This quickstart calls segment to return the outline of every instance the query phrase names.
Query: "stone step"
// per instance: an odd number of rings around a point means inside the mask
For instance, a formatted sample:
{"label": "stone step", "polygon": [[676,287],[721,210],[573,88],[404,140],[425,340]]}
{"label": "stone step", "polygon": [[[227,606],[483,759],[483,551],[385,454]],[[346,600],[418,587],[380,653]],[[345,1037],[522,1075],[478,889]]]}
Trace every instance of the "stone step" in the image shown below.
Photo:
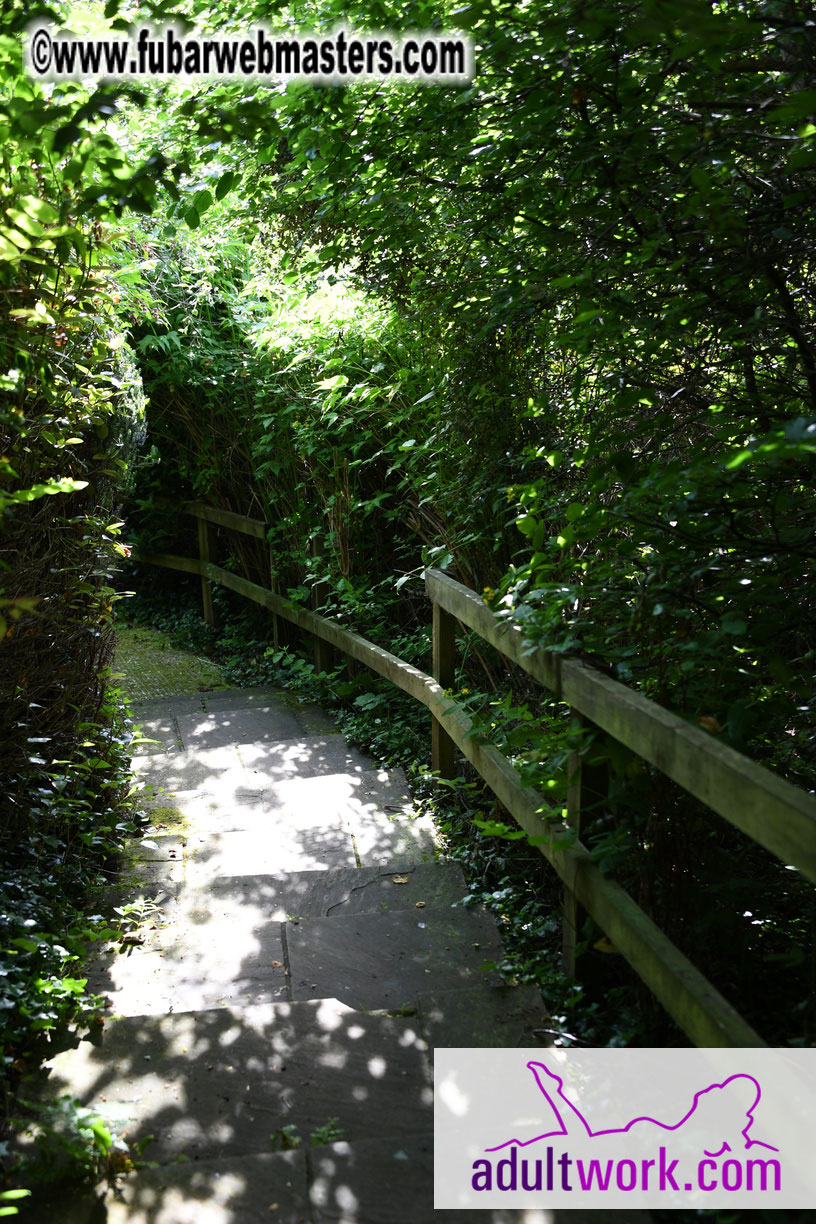
{"label": "stone step", "polygon": [[383,772],[373,767],[369,758],[349,747],[343,735],[305,736],[277,739],[272,734],[267,738],[257,725],[252,739],[204,746],[191,745],[183,750],[165,754],[133,755],[134,771],[149,784],[179,791],[201,789],[206,792],[208,783],[230,771],[243,774],[244,786],[255,791],[270,790],[285,779],[308,778],[329,775],[346,775],[359,783],[371,772]]}
{"label": "stone step", "polygon": [[332,734],[336,729],[331,719],[314,703],[300,702],[273,689],[258,688],[253,690],[230,690],[161,700],[132,707],[132,715],[141,735],[135,746],[138,755],[164,755],[199,747],[205,749],[260,739],[266,741],[298,739],[304,736]]}
{"label": "stone step", "polygon": [[447,990],[431,990],[418,996],[419,1015],[431,1057],[435,1048],[493,1047],[506,1048],[545,1047],[552,1044],[552,1031],[555,1026],[542,1001],[540,991],[534,986],[489,985],[475,983],[468,986]]}
{"label": "stone step", "polygon": [[[236,914],[247,914],[255,930],[270,922],[284,922],[293,917],[312,918],[416,908],[420,900],[433,907],[457,906],[468,893],[461,867],[453,860],[421,863],[395,862],[385,867],[377,866],[298,871],[283,875],[265,874],[217,877],[203,886],[180,882],[167,884],[155,883],[144,890],[145,922],[148,938],[154,921],[162,928],[177,930],[185,924],[192,925],[202,939],[220,938],[220,932],[213,932],[210,925],[231,922]],[[122,905],[132,900],[132,889],[113,885],[106,893],[109,905]]]}
{"label": "stone step", "polygon": [[90,990],[108,997],[112,1015],[130,1017],[142,1015],[160,1016],[189,1011],[267,1003],[290,998],[280,923],[254,919],[249,909],[219,923],[203,923],[199,932],[193,920],[183,925],[162,925],[162,913],[157,914],[155,929],[142,927],[137,934],[145,939],[143,944],[115,946],[103,951],[83,971]]}
{"label": "stone step", "polygon": [[[144,800],[146,812],[155,823],[147,832],[147,841],[130,846],[130,858],[140,862],[186,861],[189,875],[224,875],[274,873],[359,865],[376,866],[393,861],[422,862],[436,857],[434,825],[429,817],[414,817],[401,773],[371,770],[362,775],[339,774],[282,780],[265,789],[238,767],[209,777],[198,789],[157,794]],[[147,879],[159,878],[160,872],[143,872]],[[179,871],[167,876],[180,879]]]}
{"label": "stone step", "polygon": [[199,831],[225,831],[258,827],[257,817],[319,809],[326,814],[343,815],[347,812],[387,819],[412,815],[413,808],[403,771],[369,769],[366,773],[350,775],[346,773],[278,780],[274,786],[253,785],[239,767],[233,766],[231,771],[214,774],[208,783],[200,788],[189,790],[180,789],[145,799],[148,812],[158,808],[160,821],[162,811],[175,808],[187,825],[194,824]]}
{"label": "stone step", "polygon": [[210,714],[248,712],[273,706],[282,706],[291,711],[300,725],[302,734],[319,735],[337,733],[337,728],[332,718],[320,705],[297,697],[290,692],[281,692],[270,688],[259,687],[239,690],[222,690],[202,694],[204,709]]}
{"label": "stone step", "polygon": [[397,1010],[416,1007],[419,995],[432,989],[443,990],[474,984],[497,984],[502,980],[494,970],[479,968],[485,962],[499,962],[504,954],[494,920],[486,911],[427,907],[420,909],[343,915],[285,923],[283,930],[293,1000],[336,997],[358,1008]]}
{"label": "stone step", "polygon": [[[419,899],[430,907],[420,912],[435,915],[437,908],[450,907],[465,891],[462,874],[456,865],[430,863],[383,870],[378,868],[304,872],[278,878],[268,875],[221,877],[201,886],[180,882],[146,895],[137,913],[142,921],[130,932],[126,943],[116,942],[103,949],[84,971],[90,990],[110,997],[112,1013],[125,1016],[170,1014],[183,1011],[268,1002],[290,998],[288,964],[280,923],[370,912],[377,916],[406,911],[413,926]],[[388,942],[382,954],[391,957],[393,950]]]}
{"label": "stone step", "polygon": [[[281,878],[257,877],[252,887],[261,892],[272,916],[284,922],[294,916],[307,919],[337,917],[365,913],[381,914],[396,910],[416,910],[418,902],[423,901],[428,907],[439,908],[455,906],[468,892],[461,868],[452,861],[409,863],[397,859],[387,867],[375,866],[319,872],[299,872]],[[242,881],[216,881],[209,894],[214,902],[242,887]]]}
{"label": "stone step", "polygon": [[223,709],[238,711],[279,704],[299,710],[319,711],[325,720],[330,721],[329,716],[318,706],[311,702],[302,700],[287,690],[282,690],[272,686],[253,686],[248,688],[207,690],[190,695],[167,696],[130,702],[130,708],[135,722],[145,717],[160,716],[164,714],[184,714]]}
{"label": "stone step", "polygon": [[86,1041],[52,1059],[49,1086],[52,1093],[72,1096],[104,1117],[130,1144],[153,1136],[145,1158],[163,1164],[265,1153],[286,1142],[286,1127],[305,1138],[331,1124],[337,1127],[336,1138],[353,1139],[418,1133],[432,1128],[433,1097],[428,1060],[417,1020],[361,1012],[335,999],[289,1003],[283,1002],[161,1016],[139,1016],[108,1020],[97,1044]]}
{"label": "stone step", "polygon": [[434,1224],[442,1219],[443,1224],[651,1224],[648,1211],[567,1210],[542,1208],[433,1211],[433,1134],[428,1131],[407,1136],[373,1138],[315,1146],[308,1143],[293,1150],[183,1163],[142,1170],[124,1179],[115,1192],[102,1186],[96,1193],[76,1191],[70,1196],[41,1196],[24,1209],[30,1224],[138,1224],[300,1224]]}

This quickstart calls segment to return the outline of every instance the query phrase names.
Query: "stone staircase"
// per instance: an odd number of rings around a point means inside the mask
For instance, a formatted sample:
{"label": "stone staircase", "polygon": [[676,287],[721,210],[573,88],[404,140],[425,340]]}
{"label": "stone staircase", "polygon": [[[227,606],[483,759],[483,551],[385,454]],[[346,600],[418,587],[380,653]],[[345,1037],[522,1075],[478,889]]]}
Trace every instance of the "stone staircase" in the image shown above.
{"label": "stone staircase", "polygon": [[[161,699],[134,711],[148,742],[133,764],[148,790],[152,826],[127,855],[113,902],[129,909],[133,930],[89,969],[90,987],[110,997],[110,1017],[98,1039],[56,1057],[50,1069],[50,1090],[73,1095],[105,1116],[132,1145],[144,1142],[147,1167],[123,1179],[121,1186],[45,1209],[41,1219],[108,1224],[376,1224],[423,1224],[431,1219],[549,1224],[566,1215],[548,1210],[433,1212],[433,1046],[540,1045],[541,1005],[536,991],[506,988],[482,963],[499,960],[503,951],[494,921],[488,913],[454,906],[467,891],[457,865],[438,860],[431,823],[414,815],[400,771],[385,772],[348,746],[319,709],[262,689]],[[576,1221],[606,1213],[570,1212]]]}

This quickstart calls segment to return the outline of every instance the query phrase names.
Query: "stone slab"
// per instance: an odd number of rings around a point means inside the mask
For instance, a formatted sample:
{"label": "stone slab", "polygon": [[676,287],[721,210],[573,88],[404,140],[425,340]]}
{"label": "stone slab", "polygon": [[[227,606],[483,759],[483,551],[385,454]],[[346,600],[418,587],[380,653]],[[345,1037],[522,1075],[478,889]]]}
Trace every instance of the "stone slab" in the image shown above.
{"label": "stone slab", "polygon": [[387,1138],[344,1142],[322,1147],[173,1164],[140,1171],[118,1181],[116,1187],[100,1186],[95,1190],[79,1186],[35,1189],[33,1198],[22,1203],[21,1218],[29,1224],[173,1224],[329,1224],[433,1224],[443,1216],[443,1224],[623,1224],[651,1224],[648,1211],[565,1210],[540,1208],[432,1212],[432,1173],[433,1135],[428,1132],[395,1140]]}
{"label": "stone slab", "polygon": [[182,1164],[144,1171],[124,1180],[120,1197],[107,1198],[105,1224],[271,1224],[310,1224],[305,1151],[297,1150]]}
{"label": "stone slab", "polygon": [[137,942],[114,944],[100,952],[85,969],[89,990],[109,996],[114,1015],[158,1015],[230,1005],[270,1002],[288,997],[280,923],[269,921],[261,907],[248,903],[226,907],[203,908],[184,900],[184,891],[177,898],[168,896],[129,937]]}
{"label": "stone slab", "polygon": [[544,1030],[555,1027],[545,1008],[539,991],[533,987],[489,986],[479,984],[450,991],[432,991],[419,996],[419,1012],[430,1051],[437,1047],[496,1047],[507,1048],[545,1046],[552,1044],[552,1037]]}
{"label": "stone slab", "polygon": [[269,705],[248,710],[237,710],[218,708],[208,708],[206,712],[177,716],[177,722],[185,749],[208,749],[250,742],[274,743],[285,740],[300,740],[303,734],[301,727],[291,710],[281,702],[273,706]]}
{"label": "stone slab", "polygon": [[169,718],[179,715],[196,713],[206,708],[204,704],[205,699],[213,694],[206,692],[199,692],[188,695],[172,695],[130,702],[130,712],[135,724],[139,725],[146,720]]}
{"label": "stone slab", "polygon": [[359,861],[366,866],[380,866],[395,861],[418,863],[432,861],[438,853],[438,849],[433,822],[430,817],[400,817],[378,812],[361,812],[352,807],[348,811],[348,821]]}
{"label": "stone slab", "polygon": [[178,808],[188,823],[205,830],[226,830],[255,827],[256,818],[279,813],[295,814],[320,812],[363,826],[366,818],[383,819],[412,815],[412,806],[406,780],[401,770],[366,769],[351,773],[340,772],[309,777],[261,778],[243,769],[237,756],[230,758],[230,749],[215,749],[202,754],[203,760],[197,764],[193,755],[183,754],[158,760],[154,756],[136,758],[136,765],[149,785],[144,794],[143,804],[147,811],[165,806]]}
{"label": "stone slab", "polygon": [[243,741],[240,746],[240,755],[243,767],[265,786],[274,784],[289,778],[307,778],[328,775],[350,775],[361,780],[375,771],[369,758],[349,747],[344,736],[334,735],[304,737],[299,740],[272,744],[261,741]]}
{"label": "stone slab", "polygon": [[169,921],[176,922],[175,914],[198,924],[202,937],[208,937],[211,922],[227,923],[251,910],[259,922],[281,922],[293,918],[318,918],[371,912],[376,914],[396,910],[415,910],[417,901],[424,900],[428,907],[452,906],[463,897],[467,890],[460,868],[455,863],[397,864],[388,868],[345,868],[296,872],[283,875],[266,874],[219,877],[201,886],[188,885],[178,893],[174,911],[167,902],[165,908]]}
{"label": "stone slab", "polygon": [[311,702],[301,701],[292,707],[294,714],[301,726],[304,734],[315,735],[320,735],[338,733],[337,725],[330,715],[319,705]]}
{"label": "stone slab", "polygon": [[285,811],[314,810],[332,810],[350,818],[382,815],[386,817],[409,816],[413,811],[408,784],[401,769],[387,770],[371,767],[370,762],[366,768],[355,767],[353,771],[278,780],[274,783],[260,788],[266,803],[272,808]]}
{"label": "stone slab", "polygon": [[239,744],[185,750],[171,755],[134,755],[133,768],[148,783],[170,791],[207,790],[210,782],[225,782],[224,775],[228,772],[235,775],[228,780],[237,788],[242,786],[255,791],[272,789],[286,780],[336,775],[348,776],[362,794],[368,793],[368,775],[384,772],[372,769],[370,760],[349,747],[342,735],[327,735],[268,742],[259,737]]}
{"label": "stone slab", "polygon": [[201,1160],[268,1151],[281,1127],[292,1126],[305,1137],[335,1117],[344,1139],[426,1130],[432,1126],[432,1090],[425,1046],[415,1021],[358,1012],[333,999],[303,1003],[281,1003],[156,1017],[142,1016],[108,1021],[97,1045],[87,1041],[52,1060],[50,1091],[74,1096],[100,1113],[130,1142],[153,1135],[147,1158],[169,1164],[179,1157]]}
{"label": "stone slab", "polygon": [[223,689],[199,692],[191,695],[169,696],[130,702],[130,712],[134,723],[139,724],[147,720],[171,718],[175,716],[195,715],[204,712],[247,712],[260,708],[277,707],[291,711],[301,723],[305,734],[323,734],[335,732],[336,728],[330,716],[316,703],[299,700],[295,694],[266,686],[258,686],[244,689]]}
{"label": "stone slab", "polygon": [[398,1137],[380,1137],[361,1141],[341,1142],[308,1151],[309,1174],[309,1193],[315,1224],[404,1224],[431,1224],[433,1217],[448,1219],[450,1213],[433,1213],[433,1167],[434,1145],[432,1131],[412,1135],[401,1132]]}
{"label": "stone slab", "polygon": [[249,709],[259,706],[267,706],[273,704],[291,704],[292,696],[287,691],[268,685],[257,685],[244,688],[211,690],[200,694],[203,703],[207,709],[226,708],[237,710]]}
{"label": "stone slab", "polygon": [[335,997],[361,1008],[392,1010],[415,1006],[419,995],[433,989],[449,989],[472,984],[474,978],[487,984],[501,983],[496,972],[477,969],[482,962],[502,960],[503,950],[493,919],[486,911],[428,907],[419,909],[304,920],[284,926],[293,999]]}
{"label": "stone slab", "polygon": [[143,805],[149,816],[154,816],[159,827],[162,808],[169,807],[177,813],[186,832],[193,829],[200,834],[256,830],[260,833],[269,821],[269,802],[266,791],[258,790],[254,791],[242,785],[235,786],[235,775],[223,775],[220,779],[210,781],[206,789],[179,790],[146,797]]}
{"label": "stone slab", "polygon": [[[257,980],[248,975],[237,981],[220,982],[211,979],[191,966],[175,979],[166,970],[166,965],[157,959],[158,954],[154,953],[136,964],[131,975],[111,981],[100,963],[87,972],[88,989],[110,998],[110,1013],[111,1017],[169,1016],[195,1010],[206,1011],[232,1007],[239,1008],[247,1006],[285,1001],[289,993],[284,983],[278,984],[262,977]],[[222,974],[226,978],[234,976],[227,970]]]}
{"label": "stone slab", "polygon": [[150,787],[170,791],[177,790],[186,791],[200,788],[205,790],[230,771],[235,775],[234,785],[248,784],[241,761],[235,747],[225,747],[202,751],[181,751],[170,754],[134,754],[132,758],[132,771]]}
{"label": "stone slab", "polygon": [[187,842],[185,864],[186,880],[199,884],[213,877],[279,873],[356,865],[353,843],[348,831],[338,819],[324,817],[322,813],[308,813],[277,818],[274,822],[266,818],[258,830],[190,835]]}
{"label": "stone slab", "polygon": [[36,1191],[33,1199],[22,1205],[20,1219],[32,1224],[130,1224],[270,1224],[310,1224],[305,1150],[299,1150],[226,1158],[215,1161],[184,1162],[154,1169],[144,1169],[119,1180],[115,1188],[103,1184],[95,1189],[72,1186],[68,1196],[64,1188]]}
{"label": "stone slab", "polygon": [[165,715],[139,721],[138,739],[132,741],[131,750],[134,755],[151,755],[164,754],[180,751],[183,747],[178,726],[175,717],[171,715]]}
{"label": "stone slab", "polygon": [[[431,820],[402,815],[410,808],[401,775],[369,770],[368,775],[338,774],[283,780],[266,789],[248,772],[229,768],[220,773],[211,770],[200,788],[170,791],[145,799],[147,809],[170,805],[183,816],[183,837],[170,826],[153,834],[134,854],[145,861],[179,859],[179,848],[184,840],[184,856],[191,878],[201,879],[204,869],[211,875],[278,873],[356,865],[382,865],[398,859],[402,863],[432,860],[436,852]],[[213,749],[202,755],[227,751]]]}
{"label": "stone slab", "polygon": [[227,710],[232,712],[247,711],[269,706],[282,706],[291,711],[299,723],[303,734],[323,734],[336,733],[337,729],[331,717],[318,704],[300,699],[293,693],[263,686],[237,690],[219,690],[201,693],[201,707],[210,713]]}

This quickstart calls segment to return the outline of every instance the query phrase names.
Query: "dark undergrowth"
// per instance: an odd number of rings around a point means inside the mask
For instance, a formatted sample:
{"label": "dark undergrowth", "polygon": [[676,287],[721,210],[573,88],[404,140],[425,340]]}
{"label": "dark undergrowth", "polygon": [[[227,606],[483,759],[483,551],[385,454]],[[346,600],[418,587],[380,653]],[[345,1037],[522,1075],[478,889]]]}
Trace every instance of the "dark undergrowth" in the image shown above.
{"label": "dark undergrowth", "polygon": [[104,1022],[107,1000],[89,990],[82,966],[97,945],[117,932],[99,897],[115,868],[119,846],[138,829],[138,818],[129,800],[130,780],[128,746],[132,734],[120,693],[110,685],[94,715],[76,724],[73,743],[29,736],[30,756],[23,771],[10,779],[5,797],[18,820],[12,834],[7,826],[3,840],[3,873],[0,882],[0,978],[0,1047],[3,1053],[0,1074],[0,1187],[27,1187],[59,1177],[94,1178],[124,1151],[102,1121],[67,1097],[45,1102],[32,1087],[44,1061],[98,1030]]}

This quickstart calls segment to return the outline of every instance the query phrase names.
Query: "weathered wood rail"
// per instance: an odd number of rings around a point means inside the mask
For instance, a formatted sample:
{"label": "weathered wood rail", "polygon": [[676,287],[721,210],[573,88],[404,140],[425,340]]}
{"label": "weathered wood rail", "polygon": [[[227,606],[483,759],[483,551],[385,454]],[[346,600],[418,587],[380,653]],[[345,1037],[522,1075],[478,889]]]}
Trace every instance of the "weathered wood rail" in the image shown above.
{"label": "weathered wood rail", "polygon": [[618,883],[603,875],[579,837],[570,843],[568,827],[579,834],[583,811],[597,800],[597,785],[576,751],[572,758],[566,825],[546,812],[547,799],[524,783],[509,758],[474,734],[471,718],[449,693],[454,683],[456,622],[471,629],[568,705],[585,725],[601,729],[679,784],[715,812],[812,881],[816,881],[816,799],[633,690],[579,661],[528,646],[518,625],[498,619],[475,593],[439,571],[426,572],[426,590],[433,607],[433,676],[429,676],[389,652],[307,608],[295,605],[270,588],[259,585],[214,564],[214,525],[265,539],[270,524],[190,501],[179,508],[198,519],[200,556],[191,558],[134,551],[133,560],[201,576],[205,620],[213,622],[212,585],[216,581],[314,636],[317,660],[324,664],[326,644],[359,661],[423,703],[432,713],[433,765],[443,776],[452,776],[457,747],[469,760],[560,878],[565,890],[565,946],[568,965],[574,948],[577,906],[585,908],[688,1037],[699,1046],[761,1047],[765,1042]]}

